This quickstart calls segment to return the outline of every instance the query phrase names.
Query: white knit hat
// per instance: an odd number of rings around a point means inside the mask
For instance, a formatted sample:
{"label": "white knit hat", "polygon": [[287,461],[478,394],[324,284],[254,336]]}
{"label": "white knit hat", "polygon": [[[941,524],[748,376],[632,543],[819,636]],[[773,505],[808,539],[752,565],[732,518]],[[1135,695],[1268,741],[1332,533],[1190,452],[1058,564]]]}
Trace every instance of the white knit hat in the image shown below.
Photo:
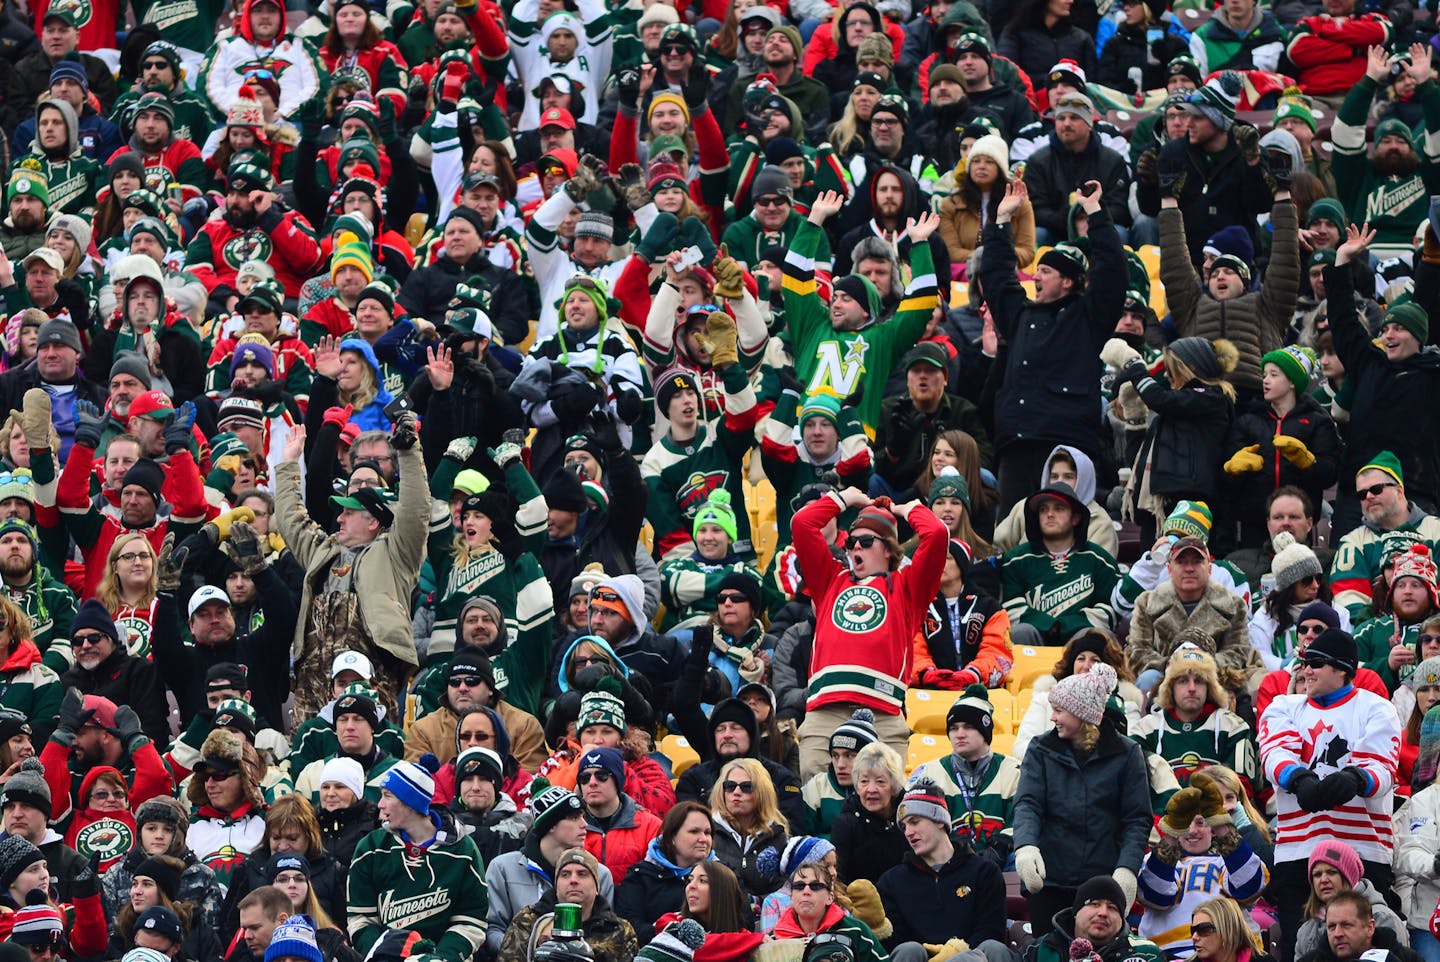
{"label": "white knit hat", "polygon": [[1115,670],[1107,664],[1100,663],[1093,666],[1088,673],[1071,675],[1057,682],[1050,692],[1049,701],[1051,706],[1068,712],[1083,722],[1098,725],[1102,719],[1106,703],[1118,680]]}
{"label": "white knit hat", "polygon": [[361,765],[355,759],[344,757],[335,757],[326,762],[322,769],[319,784],[330,782],[337,782],[350,789],[358,800],[364,797],[364,772]]}
{"label": "white knit hat", "polygon": [[1296,541],[1291,533],[1282,531],[1275,535],[1273,542],[1277,552],[1272,562],[1271,569],[1275,579],[1275,591],[1281,591],[1297,583],[1306,576],[1319,576],[1323,574],[1323,567],[1314,552],[1307,546]]}
{"label": "white knit hat", "polygon": [[993,134],[987,134],[974,141],[967,155],[967,161],[971,160],[977,156],[983,156],[991,159],[999,166],[1002,176],[1008,177],[1009,171],[1009,157],[1007,144],[1000,136]]}

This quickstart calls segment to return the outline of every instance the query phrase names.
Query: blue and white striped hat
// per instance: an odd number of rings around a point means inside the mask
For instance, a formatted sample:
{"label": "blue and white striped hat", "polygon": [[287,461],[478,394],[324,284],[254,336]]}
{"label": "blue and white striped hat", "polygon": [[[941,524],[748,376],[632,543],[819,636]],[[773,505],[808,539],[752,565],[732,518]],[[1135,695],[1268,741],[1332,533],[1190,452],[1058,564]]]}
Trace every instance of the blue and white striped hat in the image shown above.
{"label": "blue and white striped hat", "polygon": [[406,805],[423,815],[429,813],[431,799],[435,790],[433,775],[439,766],[435,755],[427,753],[415,763],[401,761],[385,772],[382,787],[390,792]]}

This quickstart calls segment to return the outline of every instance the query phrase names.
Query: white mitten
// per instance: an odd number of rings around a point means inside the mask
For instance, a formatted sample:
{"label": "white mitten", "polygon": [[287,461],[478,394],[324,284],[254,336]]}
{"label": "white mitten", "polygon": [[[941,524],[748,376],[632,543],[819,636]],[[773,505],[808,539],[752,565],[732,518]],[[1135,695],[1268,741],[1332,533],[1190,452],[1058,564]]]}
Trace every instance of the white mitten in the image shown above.
{"label": "white mitten", "polygon": [[1120,886],[1125,898],[1125,905],[1121,907],[1122,915],[1128,913],[1136,898],[1137,882],[1135,873],[1128,869],[1119,866],[1112,873],[1112,878]]}
{"label": "white mitten", "polygon": [[1116,370],[1121,370],[1131,359],[1140,359],[1141,355],[1121,338],[1110,338],[1104,345],[1100,353],[1100,358],[1108,365]]}
{"label": "white mitten", "polygon": [[1042,855],[1037,846],[1024,846],[1015,851],[1015,859],[1016,869],[1025,888],[1028,892],[1037,893],[1043,889],[1046,871]]}

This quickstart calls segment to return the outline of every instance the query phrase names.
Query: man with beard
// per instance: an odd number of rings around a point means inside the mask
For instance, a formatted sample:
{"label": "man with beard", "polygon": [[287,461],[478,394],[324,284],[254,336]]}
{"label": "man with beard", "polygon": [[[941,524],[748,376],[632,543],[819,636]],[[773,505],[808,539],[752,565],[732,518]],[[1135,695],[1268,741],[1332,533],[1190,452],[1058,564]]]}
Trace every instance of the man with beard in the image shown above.
{"label": "man with beard", "polygon": [[232,163],[228,171],[224,214],[205,222],[185,250],[187,268],[201,280],[214,301],[235,291],[236,275],[241,265],[250,260],[263,260],[271,266],[288,299],[298,297],[301,285],[312,275],[322,256],[311,225],[298,212],[288,209],[273,190],[273,179],[269,170],[249,162]]}
{"label": "man with beard", "polygon": [[[121,291],[118,316],[111,319],[111,324],[93,334],[87,361],[101,372],[106,371],[106,362],[118,352],[142,352],[151,368],[154,384],[171,396],[173,403],[183,403],[200,394],[204,387],[204,359],[198,333],[186,317],[173,310],[167,296],[162,266],[156,259],[146,255],[136,255],[135,260],[125,266],[124,273],[129,276]],[[153,218],[143,218],[131,232],[151,240],[150,230],[163,230]],[[145,233],[136,230],[143,224]]]}
{"label": "man with beard", "polygon": [[116,353],[110,370],[108,396],[104,408],[103,428],[100,439],[96,446],[96,454],[103,457],[107,454],[111,441],[127,431],[130,405],[137,397],[153,389],[152,375],[149,364],[143,357],[133,352]]}
{"label": "man with beard", "polygon": [[1072,907],[1057,913],[1051,920],[1035,920],[1034,926],[1046,933],[1027,947],[1022,956],[1023,962],[1064,962],[1074,950],[1073,941],[1084,939],[1089,943],[1088,957],[1113,962],[1123,959],[1129,962],[1159,962],[1164,957],[1158,946],[1148,940],[1140,938],[1131,931],[1125,920],[1130,900],[1116,881],[1108,876],[1097,876],[1088,880],[1077,889]]}
{"label": "man with beard", "polygon": [[[49,98],[67,101],[79,119],[78,144],[85,157],[99,164],[122,145],[121,131],[115,124],[98,114],[89,102],[89,81],[84,68],[78,61],[67,59],[56,63],[50,72]],[[29,116],[16,127],[12,142],[22,149],[30,149],[36,133],[35,117]]]}
{"label": "man with beard", "polygon": [[72,213],[88,217],[93,213],[96,193],[101,183],[102,168],[98,162],[82,154],[79,138],[79,124],[77,112],[69,100],[51,96],[42,101],[36,108],[36,134],[34,140],[25,146],[30,151],[21,161],[22,165],[33,166],[45,175],[48,192],[48,205],[52,212]]}
{"label": "man with beard", "polygon": [[1384,574],[1387,546],[1400,537],[1426,545],[1433,552],[1440,543],[1440,520],[1409,500],[1406,493],[1405,478],[1399,459],[1391,451],[1380,451],[1355,474],[1354,489],[1360,500],[1363,523],[1343,536],[1338,545],[1331,574],[1331,586],[1335,593],[1335,604],[1348,608],[1352,624],[1361,624],[1373,616],[1373,587]]}
{"label": "man with beard", "polygon": [[1093,104],[1085,94],[1066,93],[1053,103],[1052,112],[1054,128],[1046,144],[1031,155],[1026,166],[1026,180],[1036,224],[1036,243],[1044,246],[1068,239],[1068,224],[1073,186],[1091,181],[1099,181],[1110,217],[1125,242],[1124,226],[1130,223],[1128,200],[1130,179],[1123,156],[1102,143],[1093,128],[1098,118]]}
{"label": "man with beard", "polygon": [[142,94],[132,107],[131,120],[133,131],[128,144],[116,151],[105,163],[113,163],[116,158],[130,152],[138,153],[142,158],[145,170],[143,180],[154,189],[158,180],[167,188],[179,189],[183,200],[189,200],[199,196],[211,186],[210,174],[198,147],[190,141],[175,134],[175,108],[166,94],[156,89]]}
{"label": "man with beard", "polygon": [[[499,716],[510,739],[510,752],[526,771],[535,771],[547,757],[543,728],[537,718],[507,702],[497,684],[496,665],[479,647],[461,647],[455,651],[445,672],[446,689],[438,709],[415,721],[407,733],[405,759],[415,762],[427,753],[433,753],[443,764],[457,755],[456,731],[461,715],[479,708],[490,709]],[[523,667],[523,663],[503,651],[498,654],[503,660],[499,669]],[[479,605],[487,616],[493,616],[498,610],[493,601],[484,598],[471,600],[490,601],[489,605]],[[499,631],[505,631],[502,619]]]}
{"label": "man with beard", "polygon": [[979,447],[982,466],[989,468],[992,464],[992,449],[978,410],[971,402],[947,391],[950,360],[949,352],[937,341],[921,341],[904,358],[906,385],[904,392],[885,399],[875,441],[875,465],[877,478],[885,483],[873,485],[879,492],[897,496],[911,487],[924,469],[931,450],[941,434],[951,430],[962,430],[974,437]]}
{"label": "man with beard", "polygon": [[44,244],[50,201],[47,180],[37,161],[17,165],[10,178],[6,191],[9,216],[0,225],[0,243],[7,260],[0,263],[0,271],[9,267],[8,259],[21,260]]}
{"label": "man with beard", "polygon": [[93,597],[82,604],[72,620],[71,636],[76,665],[60,677],[68,693],[62,703],[57,737],[65,726],[65,701],[71,700],[76,692],[88,696],[98,696],[114,704],[132,706],[139,715],[140,726],[155,744],[166,744],[169,739],[168,706],[158,668],[148,658],[129,654],[114,621],[102,602]]}
{"label": "man with beard", "polygon": [[[884,94],[872,109],[869,144],[863,151],[852,156],[845,164],[858,199],[870,197],[872,190],[871,182],[888,166],[907,171],[923,193],[926,206],[939,176],[935,166],[924,153],[916,148],[907,133],[910,125],[909,108],[904,97],[894,94]],[[844,233],[862,224],[870,205],[862,203],[847,205],[842,214],[838,228]]]}
{"label": "man with beard", "polygon": [[[897,258],[909,260],[912,243],[905,231],[907,221],[920,215],[929,204],[921,196],[920,187],[910,172],[892,164],[884,164],[870,176],[868,197],[871,218],[844,234],[836,246],[834,273],[842,276],[860,267],[851,258],[858,244],[869,238],[877,238],[885,242]],[[950,265],[948,247],[938,233],[928,238],[932,259],[937,277],[950,277]],[[872,277],[872,281],[883,294],[891,287]],[[903,281],[897,274],[889,280],[897,287],[903,287]]]}
{"label": "man with beard", "polygon": [[[1398,117],[1387,118],[1376,127],[1373,138],[1374,148],[1367,159],[1365,127],[1369,106],[1380,83],[1389,76],[1390,66],[1384,47],[1371,47],[1365,73],[1350,91],[1337,113],[1332,134],[1334,148],[1332,161],[1335,181],[1343,188],[1340,197],[1352,222],[1367,225],[1378,233],[1369,250],[1380,259],[1413,253],[1416,229],[1428,216],[1430,194],[1440,192],[1440,148],[1425,137],[1418,153],[1411,130]],[[1431,77],[1431,54],[1428,45],[1413,44],[1405,70],[1416,80],[1416,94],[1423,107],[1427,130],[1440,129],[1440,88]]]}
{"label": "man with beard", "polygon": [[[42,663],[58,675],[68,670],[73,662],[70,638],[72,621],[76,611],[76,596],[38,561],[38,535],[33,525],[15,516],[0,522],[0,586],[4,596],[26,613],[32,624],[31,639],[44,657]],[[48,735],[50,718],[36,717],[37,740],[42,740]],[[0,494],[5,493],[5,485],[0,482]]]}
{"label": "man with beard", "polygon": [[[64,319],[52,319],[41,326],[34,361],[0,375],[0,401],[7,410],[19,410],[24,402],[24,397],[31,389],[38,388],[49,396],[50,422],[61,438],[60,459],[67,460],[77,432],[77,407],[82,400],[98,405],[103,402],[103,395],[98,388],[83,377],[78,367],[82,352],[79,333],[75,325]],[[27,436],[27,442],[33,450],[48,447],[48,437],[37,420]],[[44,403],[45,398],[36,397],[30,405]]]}

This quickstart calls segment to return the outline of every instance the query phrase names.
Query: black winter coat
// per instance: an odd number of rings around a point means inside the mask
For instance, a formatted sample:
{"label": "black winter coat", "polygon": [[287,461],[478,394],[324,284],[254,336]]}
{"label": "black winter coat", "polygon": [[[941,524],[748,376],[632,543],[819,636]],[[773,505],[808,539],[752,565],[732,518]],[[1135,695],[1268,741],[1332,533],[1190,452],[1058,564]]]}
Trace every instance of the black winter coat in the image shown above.
{"label": "black winter coat", "polygon": [[1135,490],[1140,490],[1141,471],[1148,471],[1150,492],[1173,498],[1189,498],[1213,503],[1219,492],[1223,462],[1233,453],[1225,450],[1234,414],[1234,404],[1217,385],[1194,381],[1178,389],[1168,388],[1159,378],[1146,375],[1137,379],[1136,387],[1144,403],[1156,416],[1150,422],[1137,460]]}
{"label": "black winter coat", "polygon": [[[1204,158],[1200,148],[1190,146],[1185,137],[1170,141],[1160,148],[1157,160],[1163,170],[1167,163],[1185,167],[1187,176],[1179,201],[1192,262],[1198,268],[1203,263],[1203,244],[1220,229],[1236,224],[1245,225],[1253,242],[1257,240],[1255,219],[1259,214],[1268,212],[1273,204],[1273,193],[1265,183],[1259,165],[1251,167],[1245,163],[1234,143],[1233,133],[1230,142],[1212,158]],[[1158,184],[1138,181],[1137,202],[1142,213],[1157,217],[1161,206]]]}
{"label": "black winter coat", "polygon": [[610,506],[607,512],[592,510],[582,517],[585,524],[577,539],[549,540],[537,557],[552,588],[554,610],[563,611],[567,608],[569,585],[584,567],[592,562],[599,562],[609,576],[635,573],[635,546],[645,519],[648,490],[634,458],[622,451],[610,456],[606,478],[610,496]]}
{"label": "black winter coat", "polygon": [[442,254],[432,264],[414,269],[402,284],[396,299],[412,315],[424,318],[438,324],[444,320],[448,305],[458,284],[478,275],[491,295],[489,314],[496,327],[509,339],[518,331],[528,332],[528,316],[529,304],[523,281],[515,274],[492,263],[483,252],[479,252],[463,265]]}
{"label": "black winter coat", "polygon": [[[1229,477],[1229,485],[1236,495],[1229,501],[1242,522],[1263,521],[1265,499],[1276,487],[1291,485],[1303,488],[1316,506],[1322,502],[1325,489],[1335,482],[1341,450],[1339,437],[1331,415],[1307,394],[1298,396],[1296,406],[1282,419],[1263,401],[1246,406],[1238,414],[1221,458],[1228,458],[1244,447],[1260,444],[1259,455],[1266,460],[1262,470]],[[1280,434],[1299,439],[1316,459],[1308,469],[1302,470],[1280,455],[1274,447],[1274,438]]]}
{"label": "black winter coat", "polygon": [[772,823],[754,836],[742,836],[723,823],[721,814],[717,811],[714,815],[712,850],[714,858],[732,870],[744,891],[755,900],[762,899],[777,889],[783,880],[780,870],[780,859],[788,840],[787,831],[778,823]]}
{"label": "black winter coat", "polygon": [[1058,239],[1067,239],[1070,220],[1071,196],[1079,186],[1090,180],[1097,180],[1102,186],[1104,207],[1117,225],[1128,225],[1130,221],[1128,202],[1130,178],[1124,157],[1101,143],[1100,138],[1092,132],[1084,149],[1077,153],[1065,148],[1052,130],[1045,146],[1034,152],[1026,163],[1025,182],[1028,186],[1036,226],[1046,228]]}
{"label": "black winter coat", "polygon": [[689,873],[677,874],[675,870],[649,858],[633,863],[621,883],[615,887],[615,912],[630,923],[641,946],[646,945],[654,936],[654,921],[665,913],[680,911],[685,905],[685,890],[689,880]]}
{"label": "black winter coat", "polygon": [[361,799],[349,808],[331,812],[318,808],[316,814],[320,825],[322,842],[326,852],[338,865],[348,867],[359,840],[379,826],[378,810],[375,803]]}
{"label": "black winter coat", "polygon": [[[228,941],[239,929],[239,905],[243,898],[256,888],[269,884],[264,876],[265,866],[273,854],[267,840],[247,855],[237,867],[230,881],[221,912],[220,932]],[[346,880],[348,863],[342,864],[323,849],[308,857],[310,886],[318,901],[338,926],[345,926],[347,917]]]}
{"label": "black winter coat", "polygon": [[1163,24],[1158,28],[1163,31],[1161,37],[1153,42],[1148,39],[1148,29],[1145,25],[1135,26],[1122,23],[1108,41],[1100,55],[1096,76],[1097,83],[1130,93],[1138,92],[1131,71],[1138,68],[1141,76],[1140,92],[1164,87],[1168,63],[1176,56],[1188,53],[1188,45]]}
{"label": "black winter coat", "polygon": [[60,677],[65,690],[75,686],[84,695],[97,695],[108,699],[118,706],[130,705],[139,716],[144,733],[157,747],[170,743],[168,707],[159,673],[151,661],[129,655],[121,646],[92,670],[83,669],[78,663]]}
{"label": "black winter coat", "polygon": [[1023,27],[1015,23],[1008,24],[999,38],[994,52],[1012,61],[1030,77],[1033,86],[1038,90],[1045,87],[1051,67],[1063,59],[1074,60],[1088,76],[1095,70],[1094,35],[1088,34],[1066,17],[1047,30],[1043,25]]}
{"label": "black winter coat", "polygon": [[836,847],[838,876],[845,884],[860,878],[876,881],[910,852],[909,844],[895,819],[894,802],[885,815],[875,815],[861,805],[858,795],[852,794],[846,798],[831,827],[831,840]]}
{"label": "black winter coat", "polygon": [[1341,495],[1353,492],[1354,478],[1359,468],[1381,450],[1392,450],[1401,460],[1407,495],[1431,503],[1440,491],[1440,415],[1434,401],[1440,391],[1440,349],[1429,347],[1401,362],[1393,364],[1371,340],[1355,310],[1353,276],[1348,266],[1332,267],[1325,270],[1327,300],[1331,310],[1330,323],[1336,351],[1346,370],[1347,383],[1354,385],[1348,444],[1340,461],[1338,481]]}
{"label": "black winter coat", "polygon": [[[33,357],[20,367],[11,369],[0,376],[0,402],[6,411],[22,409],[23,395],[31,388],[42,386],[39,370]],[[94,383],[85,378],[79,367],[72,381],[62,383],[73,385],[78,398],[91,401],[102,409],[106,401],[106,394]]]}
{"label": "black winter coat", "polygon": [[[955,852],[951,860],[936,871],[908,850],[899,864],[892,864],[878,879],[877,888],[894,931],[892,942],[899,943],[909,941],[937,944],[957,935],[973,946],[987,939],[1005,940],[1006,887],[1000,869],[987,859],[974,855],[966,842],[952,836]],[[967,887],[969,892],[962,897],[959,893]]]}
{"label": "black winter coat", "polygon": [[992,223],[985,226],[981,281],[998,332],[1007,344],[1003,373],[995,404],[995,441],[998,452],[1011,442],[1069,443],[1092,455],[1104,447],[1101,435],[1100,351],[1121,312],[1128,272],[1119,237],[1103,205],[1089,221],[1091,271],[1082,294],[1046,304],[1030,301],[1015,276],[1017,267],[1010,228]]}

